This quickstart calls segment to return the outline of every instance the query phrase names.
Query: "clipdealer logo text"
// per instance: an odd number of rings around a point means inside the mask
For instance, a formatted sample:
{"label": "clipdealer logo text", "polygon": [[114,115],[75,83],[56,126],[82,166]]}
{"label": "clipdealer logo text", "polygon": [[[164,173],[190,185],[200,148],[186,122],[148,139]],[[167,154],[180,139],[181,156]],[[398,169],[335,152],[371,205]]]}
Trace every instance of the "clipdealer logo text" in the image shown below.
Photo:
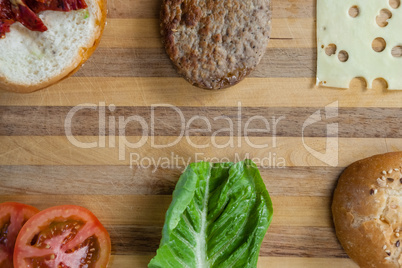
{"label": "clipdealer logo text", "polygon": [[[267,117],[256,115],[250,117],[243,124],[242,107],[241,102],[238,102],[236,116],[221,115],[209,118],[197,114],[187,118],[180,108],[170,104],[154,104],[150,106],[150,116],[144,117],[137,114],[116,116],[112,114],[117,108],[112,104],[106,106],[103,101],[98,104],[84,103],[73,107],[66,116],[64,124],[66,136],[70,143],[77,147],[85,149],[94,148],[118,148],[119,160],[125,161],[129,152],[130,164],[145,165],[150,162],[154,166],[161,165],[162,161],[167,166],[170,158],[176,162],[183,157],[170,152],[175,156],[165,157],[167,159],[151,159],[147,156],[142,156],[132,149],[137,149],[143,146],[148,146],[153,149],[172,148],[184,139],[194,150],[196,157],[181,161],[183,165],[192,161],[212,161],[209,156],[202,158],[199,149],[212,148],[220,149],[227,148],[241,148],[243,141],[251,149],[274,149],[278,147],[277,140],[277,127],[281,120],[286,119],[286,115]],[[304,132],[307,127],[322,120],[321,110],[317,110],[304,121],[302,129],[302,142],[305,149],[316,158],[329,165],[334,166],[338,165],[338,123],[327,124],[326,151],[323,153],[315,150],[307,145],[305,141]],[[98,141],[84,142],[79,140],[72,132],[74,115],[86,109],[98,112]],[[157,122],[163,122],[163,118],[158,118],[155,109],[170,109],[179,120],[180,126],[175,136],[164,144],[158,143],[155,132]],[[285,158],[279,156],[275,153],[270,152],[261,159],[253,159],[254,162],[259,162],[263,166],[268,165],[276,167],[285,166]],[[338,117],[338,101],[324,107],[324,114],[326,119]],[[136,141],[128,140],[126,128],[131,124],[137,124],[137,130],[142,134],[136,136]],[[258,135],[271,138],[257,144],[253,142],[249,133],[265,133]],[[206,140],[201,144],[194,141],[195,133],[203,133],[208,133]],[[193,123],[203,124],[206,128],[192,128]],[[225,142],[218,141],[217,137],[221,136],[225,132]],[[252,128],[254,122],[259,121],[261,128]],[[243,160],[237,153],[234,157],[238,160]],[[222,161],[227,158],[220,159],[215,157],[214,161]]]}

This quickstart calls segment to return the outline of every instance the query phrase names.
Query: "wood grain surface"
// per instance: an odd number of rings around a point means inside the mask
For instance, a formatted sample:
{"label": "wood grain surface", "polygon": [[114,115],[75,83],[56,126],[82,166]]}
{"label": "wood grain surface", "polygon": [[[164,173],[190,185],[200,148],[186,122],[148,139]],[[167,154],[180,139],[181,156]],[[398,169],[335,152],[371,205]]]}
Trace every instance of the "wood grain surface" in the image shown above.
{"label": "wood grain surface", "polygon": [[[363,81],[356,79],[351,81],[350,90],[315,87],[316,59],[315,0],[273,0],[272,36],[266,53],[257,69],[241,83],[229,89],[218,91],[203,90],[193,87],[179,77],[165,53],[160,40],[158,19],[161,0],[108,0],[108,23],[99,48],[84,66],[73,76],[50,88],[30,94],[17,94],[0,91],[0,202],[15,201],[33,205],[41,209],[60,204],[75,204],[87,207],[94,212],[109,231],[112,239],[112,268],[145,267],[154,255],[161,237],[161,230],[174,187],[187,162],[195,160],[198,154],[204,159],[227,159],[231,161],[248,157],[267,160],[258,164],[264,181],[272,197],[275,214],[261,249],[258,267],[357,267],[344,252],[336,238],[330,211],[332,194],[339,176],[343,169],[356,160],[376,154],[402,150],[402,92],[387,91],[381,80],[375,81],[373,89],[367,90]],[[327,141],[338,141],[338,163],[332,166],[313,156],[307,147],[324,154]],[[338,106],[338,117],[325,118],[325,107],[331,104]],[[321,110],[321,120],[305,128],[305,123],[317,110]],[[77,111],[71,119],[71,132],[66,132],[69,112],[78,107]],[[178,109],[191,131],[183,134],[182,117],[172,106]],[[81,144],[95,144],[94,148],[78,147],[72,143],[72,139]],[[145,141],[138,149],[123,145],[138,143],[143,137]],[[140,121],[123,122],[131,116],[144,119],[143,126]],[[338,133],[328,131],[327,125],[338,125]],[[175,142],[171,147],[159,148],[155,146]],[[166,165],[151,160],[169,160]],[[247,131],[264,127],[266,131]],[[251,118],[266,118],[267,122]],[[232,146],[218,147],[231,142]]]}

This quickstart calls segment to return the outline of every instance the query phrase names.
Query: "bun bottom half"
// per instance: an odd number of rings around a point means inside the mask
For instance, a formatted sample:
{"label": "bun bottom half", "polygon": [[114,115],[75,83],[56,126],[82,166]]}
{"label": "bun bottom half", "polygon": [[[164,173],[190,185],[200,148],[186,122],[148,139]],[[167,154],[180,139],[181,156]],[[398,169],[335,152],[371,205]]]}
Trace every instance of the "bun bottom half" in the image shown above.
{"label": "bun bottom half", "polygon": [[12,24],[10,33],[7,33],[5,38],[0,40],[0,45],[4,51],[0,53],[0,89],[22,93],[27,93],[48,87],[72,75],[79,70],[82,65],[89,59],[98,46],[106,23],[106,17],[107,11],[106,0],[86,0],[88,7],[87,9],[67,12],[49,11],[41,12],[39,15],[48,27],[48,31],[42,33],[31,31],[27,29],[18,23]]}

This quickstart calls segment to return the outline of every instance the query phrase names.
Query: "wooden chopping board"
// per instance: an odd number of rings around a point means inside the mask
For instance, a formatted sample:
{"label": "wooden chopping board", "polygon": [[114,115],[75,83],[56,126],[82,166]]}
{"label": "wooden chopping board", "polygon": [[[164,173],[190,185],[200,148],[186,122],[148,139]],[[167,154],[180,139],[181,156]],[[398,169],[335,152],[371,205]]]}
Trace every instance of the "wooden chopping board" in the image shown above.
{"label": "wooden chopping board", "polygon": [[[159,35],[158,16],[161,0],[108,0],[108,24],[99,48],[81,70],[72,77],[50,88],[31,94],[16,94],[0,91],[0,202],[9,201],[23,202],[43,209],[54,205],[75,204],[87,207],[96,214],[109,231],[112,239],[112,259],[110,267],[117,268],[145,267],[157,250],[166,211],[171,200],[171,193],[187,161],[219,159],[239,160],[248,157],[262,160],[260,171],[274,203],[274,219],[262,245],[258,267],[356,267],[342,249],[335,236],[330,211],[331,198],[338,176],[346,166],[356,160],[376,154],[402,150],[402,92],[386,91],[380,80],[368,91],[360,80],[354,80],[348,90],[316,87],[315,0],[273,0],[273,27],[272,38],[263,60],[251,76],[235,87],[219,91],[208,91],[193,87],[177,75],[162,47]],[[311,151],[325,153],[327,140],[335,140],[338,135],[338,146],[329,159],[338,159],[337,164],[322,162],[323,158],[316,158]],[[304,122],[320,109],[322,119],[303,128]],[[338,107],[336,117],[325,118],[325,109],[328,105]],[[181,115],[192,130],[188,137],[182,136]],[[327,139],[327,126],[338,124],[337,134],[331,132]],[[264,132],[249,131],[245,136],[245,127],[250,119],[247,129],[269,129]],[[145,141],[138,149],[127,146],[128,142],[132,144]],[[137,116],[137,122],[124,123],[131,116]],[[228,129],[212,135],[217,131],[230,127],[230,120],[233,124],[233,133]],[[66,136],[66,125],[71,131],[69,140]],[[163,148],[156,146],[170,143],[174,145]],[[153,114],[154,132],[150,132]],[[213,120],[222,115],[228,119]],[[82,106],[73,113],[77,104]]]}

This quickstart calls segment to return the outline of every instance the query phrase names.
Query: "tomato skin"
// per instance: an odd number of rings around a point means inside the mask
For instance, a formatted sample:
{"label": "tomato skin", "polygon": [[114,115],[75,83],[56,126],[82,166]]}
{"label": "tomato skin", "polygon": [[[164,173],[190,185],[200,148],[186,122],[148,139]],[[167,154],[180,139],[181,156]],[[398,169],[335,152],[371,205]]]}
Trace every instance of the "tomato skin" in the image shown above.
{"label": "tomato skin", "polygon": [[[14,251],[14,263],[15,267],[22,268],[32,267],[32,265],[28,265],[26,259],[35,258],[41,258],[52,255],[55,259],[54,263],[44,267],[56,268],[60,260],[77,264],[77,260],[71,260],[70,255],[67,251],[76,246],[83,244],[82,242],[92,237],[96,237],[99,247],[96,251],[98,258],[96,263],[91,264],[90,268],[106,268],[109,261],[111,249],[111,244],[110,237],[107,231],[94,214],[87,209],[79,206],[71,205],[65,205],[61,206],[57,206],[46,209],[40,212],[27,221],[21,230],[17,238]],[[65,243],[58,243],[56,246],[54,237],[50,239],[46,247],[42,246],[40,247],[32,246],[32,242],[37,234],[43,232],[49,233],[55,225],[53,224],[60,221],[69,223],[76,221],[80,223],[84,223],[83,227],[78,231],[72,240]],[[39,265],[38,267],[43,267]]]}
{"label": "tomato skin", "polygon": [[34,215],[40,211],[35,207],[15,202],[6,202],[0,204],[0,229],[4,228],[5,224],[10,224],[3,230],[6,237],[0,237],[0,267],[5,268],[13,268],[13,256],[14,248],[17,236],[24,223],[30,218]]}

